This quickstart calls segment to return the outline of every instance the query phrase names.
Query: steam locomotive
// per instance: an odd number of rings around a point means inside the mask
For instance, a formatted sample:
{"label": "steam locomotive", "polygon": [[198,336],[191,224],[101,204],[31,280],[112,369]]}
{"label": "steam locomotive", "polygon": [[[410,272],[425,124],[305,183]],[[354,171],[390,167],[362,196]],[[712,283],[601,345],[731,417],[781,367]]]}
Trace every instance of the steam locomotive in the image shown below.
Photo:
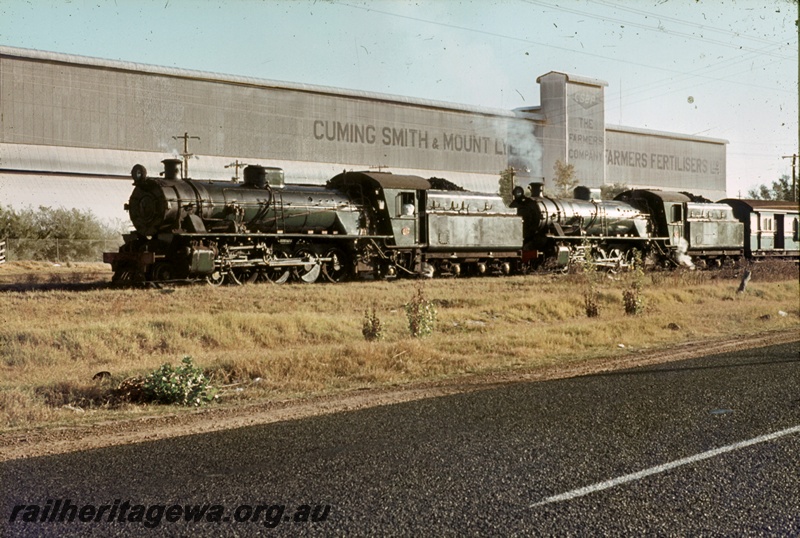
{"label": "steam locomotive", "polygon": [[[629,267],[637,250],[651,264],[672,265],[691,260],[704,264],[718,264],[743,257],[798,256],[798,210],[790,203],[757,206],[736,199],[710,204],[685,194],[646,190],[627,190],[612,201],[599,200],[599,191],[578,187],[572,200],[542,196],[541,184],[515,188],[510,206],[497,194],[469,192],[445,180],[379,172],[344,172],[330,179],[325,186],[285,184],[283,169],[251,165],[244,169],[244,182],[194,180],[180,177],[181,160],[166,159],[162,177],[149,177],[143,165],[133,166],[134,190],[126,207],[135,228],[118,252],[104,253],[104,261],[112,265],[114,282],[205,280],[214,285],[264,280],[281,283],[291,279],[309,283],[322,278],[333,283],[357,277],[378,279],[408,276],[449,276],[523,273],[541,266],[565,267],[588,260],[611,271]],[[777,222],[773,230],[773,241],[768,246],[763,227]]]}

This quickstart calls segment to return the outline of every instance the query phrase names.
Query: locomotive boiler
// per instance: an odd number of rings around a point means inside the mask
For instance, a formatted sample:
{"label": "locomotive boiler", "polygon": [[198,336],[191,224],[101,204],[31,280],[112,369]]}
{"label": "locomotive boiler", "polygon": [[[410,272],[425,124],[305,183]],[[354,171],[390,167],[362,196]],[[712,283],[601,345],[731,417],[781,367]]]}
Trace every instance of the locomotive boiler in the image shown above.
{"label": "locomotive boiler", "polygon": [[180,159],[166,159],[164,178],[148,178],[146,168],[137,164],[132,171],[135,187],[126,208],[137,232],[149,236],[177,231],[193,233],[276,233],[357,233],[362,211],[345,196],[335,191],[315,186],[285,186],[283,169],[248,165],[244,171],[244,181],[242,185],[228,181],[189,181],[178,178]]}

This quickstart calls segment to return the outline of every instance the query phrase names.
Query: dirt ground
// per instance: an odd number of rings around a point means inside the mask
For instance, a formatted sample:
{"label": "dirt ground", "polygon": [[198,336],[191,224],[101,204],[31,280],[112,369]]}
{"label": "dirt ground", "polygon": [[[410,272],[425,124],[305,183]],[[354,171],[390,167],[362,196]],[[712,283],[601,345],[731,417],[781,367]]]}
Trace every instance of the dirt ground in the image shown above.
{"label": "dirt ground", "polygon": [[511,383],[557,379],[669,362],[702,356],[795,341],[800,341],[800,335],[792,331],[756,337],[695,342],[656,351],[633,353],[629,356],[580,362],[567,368],[553,367],[535,370],[519,370],[507,373],[466,376],[430,383],[418,383],[378,389],[362,390],[321,397],[273,402],[261,402],[224,406],[211,406],[188,413],[164,414],[80,426],[16,431],[0,434],[0,461],[57,454],[230,429],[392,404],[458,393],[487,389]]}

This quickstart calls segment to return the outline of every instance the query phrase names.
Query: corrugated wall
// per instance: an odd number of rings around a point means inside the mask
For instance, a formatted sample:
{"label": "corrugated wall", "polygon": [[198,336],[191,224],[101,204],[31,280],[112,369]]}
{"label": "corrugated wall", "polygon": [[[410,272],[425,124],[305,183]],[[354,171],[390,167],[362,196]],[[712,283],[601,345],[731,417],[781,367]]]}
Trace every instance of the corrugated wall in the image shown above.
{"label": "corrugated wall", "polygon": [[667,133],[651,132],[621,127],[606,128],[606,182],[611,183],[621,183],[659,188],[667,190],[687,191],[714,199],[724,198],[726,194],[726,140],[681,137]]}
{"label": "corrugated wall", "polygon": [[[0,46],[0,204],[39,199],[46,205],[83,203],[112,218],[126,218],[117,199],[130,189],[128,174],[132,165],[140,162],[157,175],[161,160],[183,152],[182,134],[200,138],[189,140],[191,177],[225,179],[234,174],[224,166],[234,161],[284,167],[288,181],[322,183],[343,169],[381,168],[397,173],[444,177],[471,190],[496,192],[500,171],[512,164],[520,173],[519,183],[552,176],[552,161],[567,158],[567,147],[578,148],[586,139],[585,126],[567,131],[564,78],[601,87],[604,83],[563,74],[551,89],[548,76],[542,77],[542,109],[549,112],[546,126],[542,111],[508,111],[347,90],[119,62]],[[583,181],[690,190],[712,197],[725,195],[725,143],[624,128],[605,129],[605,166],[583,174]],[[104,196],[96,181],[78,182],[79,176],[113,182]],[[576,101],[581,107],[589,104],[585,99]],[[557,108],[549,99],[558,97]],[[577,139],[568,144],[568,134]]]}
{"label": "corrugated wall", "polygon": [[[205,80],[176,70],[174,75],[6,56],[0,58],[0,110],[4,118],[0,134],[0,143],[30,146],[39,145],[172,154],[183,150],[182,142],[173,138],[187,133],[200,139],[190,140],[189,151],[201,155],[333,164],[337,168],[380,166],[396,168],[485,175],[487,181],[496,183],[499,172],[507,166],[509,147],[524,148],[526,159],[535,164],[539,157],[529,139],[523,145],[513,137],[520,131],[533,138],[534,122],[514,117],[513,113],[491,114],[427,104],[392,102],[370,96],[333,94],[247,82]],[[114,163],[104,173],[119,173]],[[16,164],[6,159],[6,168]]]}

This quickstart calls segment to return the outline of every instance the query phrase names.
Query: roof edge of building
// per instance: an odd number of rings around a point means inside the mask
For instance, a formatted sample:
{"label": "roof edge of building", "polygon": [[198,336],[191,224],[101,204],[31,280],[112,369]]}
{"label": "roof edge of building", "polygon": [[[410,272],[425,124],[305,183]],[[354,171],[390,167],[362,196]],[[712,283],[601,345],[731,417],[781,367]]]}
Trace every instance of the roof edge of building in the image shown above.
{"label": "roof edge of building", "polygon": [[566,78],[567,82],[600,87],[608,86],[608,82],[601,79],[577,75],[555,70],[552,70],[536,78],[536,82],[540,83],[543,78],[552,74],[561,75]]}
{"label": "roof edge of building", "polygon": [[680,133],[647,129],[617,125],[605,124],[605,131],[612,131],[650,136],[672,138],[672,139],[711,143],[718,144],[729,144],[728,140],[724,139],[705,137]]}
{"label": "roof edge of building", "polygon": [[[359,99],[387,102],[416,106],[512,118],[522,117],[512,110],[447,102],[427,99],[317,85],[281,81],[205,71],[176,68],[118,60],[6,46],[0,44],[0,58],[5,57],[24,58],[48,62],[74,64],[105,69],[132,71],[181,78],[197,78],[212,81],[298,91],[309,93],[326,94]],[[524,115],[525,119],[536,119]]]}

